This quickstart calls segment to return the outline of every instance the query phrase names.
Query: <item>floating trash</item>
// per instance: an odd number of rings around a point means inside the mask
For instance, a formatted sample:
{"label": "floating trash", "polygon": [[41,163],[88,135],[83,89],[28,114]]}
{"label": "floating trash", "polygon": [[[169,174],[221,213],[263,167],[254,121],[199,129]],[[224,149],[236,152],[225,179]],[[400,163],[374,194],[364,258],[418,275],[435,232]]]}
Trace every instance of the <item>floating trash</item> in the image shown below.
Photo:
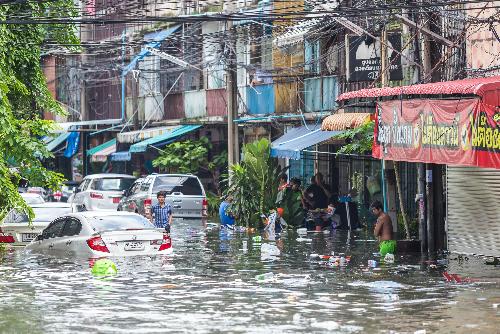
{"label": "floating trash", "polygon": [[268,281],[274,279],[274,274],[271,272],[267,273],[261,274],[255,276],[255,279],[258,281]]}
{"label": "floating trash", "polygon": [[388,253],[387,253],[384,258],[384,262],[389,263],[394,263],[395,259],[394,254]]}
{"label": "floating trash", "polygon": [[96,261],[95,262],[91,271],[94,276],[100,277],[109,276],[113,276],[117,274],[117,268],[114,262],[108,259],[100,259]]}

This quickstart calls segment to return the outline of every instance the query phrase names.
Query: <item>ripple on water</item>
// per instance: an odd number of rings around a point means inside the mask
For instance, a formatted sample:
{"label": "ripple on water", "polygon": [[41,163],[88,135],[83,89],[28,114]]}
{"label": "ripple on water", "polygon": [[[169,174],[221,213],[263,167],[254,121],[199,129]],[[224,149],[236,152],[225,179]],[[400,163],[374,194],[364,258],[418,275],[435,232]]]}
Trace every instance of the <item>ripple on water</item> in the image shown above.
{"label": "ripple on water", "polygon": [[[97,279],[91,276],[88,259],[60,258],[27,253],[20,249],[0,255],[0,331],[11,333],[37,332],[54,333],[129,333],[133,332],[150,333],[179,332],[192,333],[234,332],[255,333],[369,333],[384,330],[395,332],[443,332],[443,324],[457,333],[496,332],[498,320],[498,307],[491,306],[500,304],[500,291],[496,271],[469,267],[467,277],[473,277],[474,272],[479,272],[488,284],[463,285],[445,283],[439,272],[423,270],[418,259],[409,257],[398,258],[395,265],[366,268],[367,261],[373,258],[375,243],[365,242],[346,243],[346,235],[340,231],[334,235],[313,234],[298,238],[291,234],[283,237],[283,246],[267,241],[257,244],[244,234],[220,235],[217,229],[205,230],[199,221],[178,221],[173,228],[173,241],[175,252],[172,256],[115,259],[119,275],[106,279]],[[349,266],[330,268],[322,261],[310,258],[309,254],[329,254],[333,252],[352,256]],[[271,272],[274,279],[261,282],[254,277]],[[458,267],[451,259],[450,264],[458,274],[468,266],[462,263]],[[248,240],[246,253],[241,249],[242,239]],[[358,239],[371,239],[361,231]],[[480,266],[471,260],[469,264]]]}

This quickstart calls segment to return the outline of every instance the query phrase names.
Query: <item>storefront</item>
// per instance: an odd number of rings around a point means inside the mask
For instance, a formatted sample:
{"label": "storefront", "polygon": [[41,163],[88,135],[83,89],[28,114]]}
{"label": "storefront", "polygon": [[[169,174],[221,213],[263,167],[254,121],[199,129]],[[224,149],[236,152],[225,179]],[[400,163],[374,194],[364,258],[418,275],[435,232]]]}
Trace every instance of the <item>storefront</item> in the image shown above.
{"label": "storefront", "polygon": [[[458,253],[496,256],[500,255],[500,211],[498,207],[500,203],[500,77],[491,77],[402,87],[373,89],[347,93],[338,97],[340,101],[357,98],[399,97],[395,100],[378,102],[374,137],[373,156],[380,160],[426,163],[426,187],[433,190],[430,196],[434,199],[443,193],[444,213],[443,222],[432,221],[435,215],[427,215],[427,232],[431,234],[436,233],[438,238],[446,238],[448,250]],[[447,165],[443,170],[445,175],[443,185],[439,186],[441,179],[431,171],[437,171],[436,165]],[[429,95],[440,98],[416,98],[416,95]],[[434,209],[438,212],[439,201],[434,200]],[[449,95],[454,95],[454,99],[443,99]],[[444,227],[441,234],[439,227],[442,222]],[[428,203],[427,210],[432,210],[433,206]]]}

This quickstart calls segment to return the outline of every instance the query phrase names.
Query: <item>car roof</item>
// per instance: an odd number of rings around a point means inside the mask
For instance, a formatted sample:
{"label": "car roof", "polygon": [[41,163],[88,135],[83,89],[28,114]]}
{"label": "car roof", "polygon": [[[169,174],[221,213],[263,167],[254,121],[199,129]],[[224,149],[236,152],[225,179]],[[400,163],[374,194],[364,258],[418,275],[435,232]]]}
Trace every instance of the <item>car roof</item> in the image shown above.
{"label": "car roof", "polygon": [[71,204],[70,203],[62,202],[44,202],[46,203],[36,204],[31,204],[30,207],[35,208],[71,208]]}
{"label": "car roof", "polygon": [[173,177],[190,177],[199,178],[195,175],[191,174],[152,174],[147,177],[150,177],[166,176]]}
{"label": "car roof", "polygon": [[86,218],[95,217],[118,216],[138,216],[138,214],[131,212],[124,211],[108,210],[101,210],[97,211],[85,211],[71,214],[74,215],[78,215],[82,216]]}
{"label": "car roof", "polygon": [[84,179],[106,178],[113,178],[120,177],[124,178],[137,179],[133,176],[128,174],[124,174],[106,173],[100,173],[99,174],[95,174],[87,175]]}
{"label": "car roof", "polygon": [[43,198],[40,194],[36,193],[20,193],[22,197],[41,197]]}

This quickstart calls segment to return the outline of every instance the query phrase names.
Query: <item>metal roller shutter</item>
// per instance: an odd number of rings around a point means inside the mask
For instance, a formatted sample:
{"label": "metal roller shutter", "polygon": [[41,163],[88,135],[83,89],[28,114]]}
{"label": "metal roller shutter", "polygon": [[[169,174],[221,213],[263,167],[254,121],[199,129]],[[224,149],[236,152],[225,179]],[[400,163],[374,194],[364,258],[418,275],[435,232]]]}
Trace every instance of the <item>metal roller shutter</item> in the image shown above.
{"label": "metal roller shutter", "polygon": [[500,170],[471,167],[463,167],[447,166],[447,216],[448,238],[448,249],[452,252],[466,254],[471,254],[491,256],[500,256]]}

